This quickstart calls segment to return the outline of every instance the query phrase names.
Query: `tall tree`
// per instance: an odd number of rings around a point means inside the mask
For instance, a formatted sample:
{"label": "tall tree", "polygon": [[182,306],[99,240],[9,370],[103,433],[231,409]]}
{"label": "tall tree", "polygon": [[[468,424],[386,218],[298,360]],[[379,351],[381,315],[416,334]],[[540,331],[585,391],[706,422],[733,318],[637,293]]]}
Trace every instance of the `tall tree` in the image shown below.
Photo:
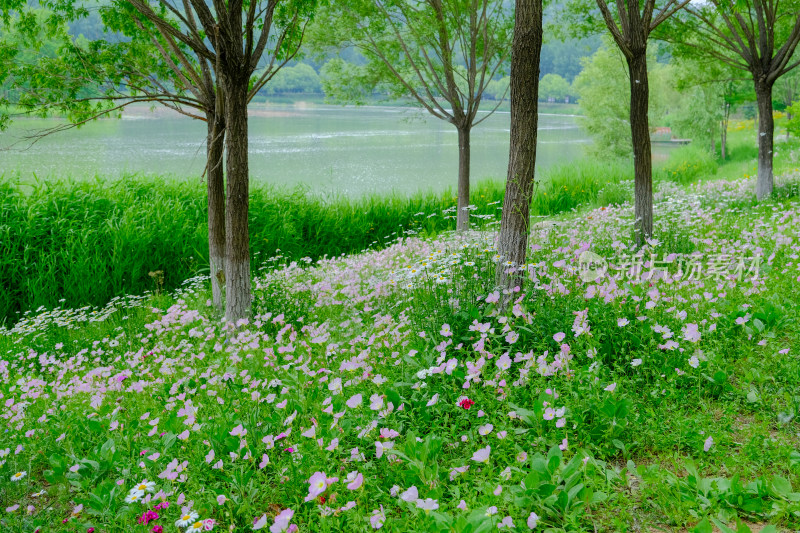
{"label": "tall tree", "polygon": [[[501,0],[350,0],[332,3],[325,19],[326,24],[315,29],[316,40],[320,46],[357,47],[369,62],[359,69],[366,74],[338,79],[342,85],[365,84],[389,88],[392,96],[410,98],[432,115],[453,125],[458,133],[459,154],[457,228],[462,231],[469,228],[470,182],[470,139],[472,128],[487,119],[490,113],[479,116],[479,107],[489,84],[501,72],[506,61],[511,37],[512,17]],[[361,95],[363,90],[339,89],[338,94]]]}
{"label": "tall tree", "polygon": [[[611,9],[607,0],[596,0],[597,8],[606,28],[624,57],[628,68],[630,91],[630,125],[634,162],[634,211],[635,215],[634,232],[637,246],[652,235],[653,227],[652,158],[648,115],[649,87],[647,60],[648,42],[653,32],[664,22],[688,4],[690,0],[643,0],[635,2],[618,0]],[[575,0],[569,5],[575,27],[579,31],[595,31],[593,8],[584,0]]]}
{"label": "tall tree", "polygon": [[[214,66],[207,58],[198,56],[187,46],[159,32],[155,25],[125,1],[100,6],[99,16],[104,32],[91,41],[61,33],[62,44],[55,58],[50,54],[38,54],[29,61],[16,61],[12,76],[20,95],[18,103],[29,112],[57,112],[69,120],[55,128],[35,133],[37,137],[84,124],[89,121],[115,113],[122,108],[138,102],[158,103],[189,117],[207,122],[207,161],[206,166],[208,203],[209,257],[213,303],[220,310],[223,305],[225,238],[225,198],[224,161],[225,124],[223,98]],[[300,43],[297,39],[285,51],[280,62],[274,54],[259,74],[249,95],[250,100],[298,52]],[[40,29],[33,25],[20,25],[31,39]],[[285,41],[285,33],[277,37]]]}
{"label": "tall tree", "polygon": [[[573,87],[579,98],[578,102],[582,112],[579,122],[595,141],[588,148],[591,155],[598,158],[609,157],[631,157],[633,150],[630,126],[630,91],[627,73],[627,66],[621,52],[610,41],[608,46],[601,47],[594,55],[582,59],[583,69],[574,81]],[[650,120],[660,120],[668,108],[669,96],[672,92],[672,77],[668,66],[655,62],[655,55],[651,49],[648,64],[648,76],[649,94],[648,115]]]}
{"label": "tall tree", "polygon": [[509,163],[501,220],[501,227],[498,239],[498,252],[502,258],[498,265],[496,280],[498,285],[506,289],[522,285],[524,281],[523,265],[526,259],[530,229],[530,205],[534,188],[538,116],[539,68],[543,37],[542,23],[543,15],[542,0],[517,0],[511,58],[510,89],[511,121]]}
{"label": "tall tree", "polygon": [[773,168],[774,121],[773,116],[773,89],[776,81],[797,66],[800,62],[792,58],[800,40],[800,2],[793,0],[778,2],[771,0],[741,0],[734,3],[723,0],[709,0],[700,4],[692,4],[686,10],[692,16],[685,21],[682,43],[733,67],[747,72],[752,78],[756,96],[759,119],[758,130],[758,175],[756,185],[756,196],[760,200],[772,195],[774,181]]}
{"label": "tall tree", "polygon": [[[215,81],[221,89],[225,130],[225,167],[227,174],[225,197],[225,275],[226,299],[225,318],[231,324],[249,316],[251,308],[251,288],[248,211],[249,206],[248,136],[247,103],[275,73],[268,69],[255,73],[264,62],[271,64],[284,57],[302,41],[306,23],[313,17],[317,0],[253,0],[246,3],[242,0],[205,2],[201,0],[186,0],[179,6],[168,0],[115,0],[111,3],[121,11],[131,10],[152,26],[160,39],[167,43],[167,56],[180,63],[184,49],[191,52],[197,64],[213,66]],[[85,12],[85,4],[72,1],[45,0],[38,3],[52,10],[56,15],[70,20]],[[23,0],[3,0],[4,12],[18,8]]]}

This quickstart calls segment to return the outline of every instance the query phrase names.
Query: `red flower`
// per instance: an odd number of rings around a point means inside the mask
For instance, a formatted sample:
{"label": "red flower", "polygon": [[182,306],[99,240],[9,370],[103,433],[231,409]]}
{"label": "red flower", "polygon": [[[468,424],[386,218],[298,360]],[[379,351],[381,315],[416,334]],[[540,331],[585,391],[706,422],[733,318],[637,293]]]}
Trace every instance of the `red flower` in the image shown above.
{"label": "red flower", "polygon": [[159,525],[157,525],[153,527],[152,532],[155,533],[163,533],[163,526]]}
{"label": "red flower", "polygon": [[467,410],[469,410],[475,403],[474,401],[468,398],[464,398],[459,404],[459,406]]}

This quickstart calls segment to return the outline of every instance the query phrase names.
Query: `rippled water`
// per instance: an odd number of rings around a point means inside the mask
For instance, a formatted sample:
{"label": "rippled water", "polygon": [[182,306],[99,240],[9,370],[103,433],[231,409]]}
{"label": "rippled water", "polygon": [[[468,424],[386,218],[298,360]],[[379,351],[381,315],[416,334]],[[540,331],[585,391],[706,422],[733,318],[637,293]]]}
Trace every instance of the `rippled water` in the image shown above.
{"label": "rippled water", "polygon": [[[316,190],[335,191],[350,195],[394,191],[408,193],[423,189],[441,190],[455,185],[457,169],[457,134],[453,126],[415,110],[382,107],[348,108],[330,106],[288,107],[253,107],[250,120],[250,168],[253,179],[291,186],[303,183]],[[180,176],[199,176],[204,167],[205,123],[135,108],[120,119],[105,120],[45,138],[30,147],[24,142],[0,153],[3,172],[18,171],[25,177],[91,177],[97,174],[113,178],[132,172]],[[503,178],[506,173],[508,155],[509,113],[496,113],[474,129],[472,140],[472,174],[475,181],[486,177]],[[542,168],[581,157],[584,145],[589,141],[572,116],[541,114],[537,163]],[[54,125],[54,121],[20,120],[0,136],[0,146],[7,148],[33,129]]]}

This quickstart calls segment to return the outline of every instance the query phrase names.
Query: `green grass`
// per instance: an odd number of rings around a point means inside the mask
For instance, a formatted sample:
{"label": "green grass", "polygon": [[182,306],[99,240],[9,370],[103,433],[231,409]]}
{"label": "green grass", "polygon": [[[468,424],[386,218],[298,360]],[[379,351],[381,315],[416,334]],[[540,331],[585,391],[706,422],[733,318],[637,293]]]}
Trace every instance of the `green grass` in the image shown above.
{"label": "green grass", "polygon": [[[0,295],[0,322],[14,322],[19,313],[40,307],[102,305],[113,297],[158,288],[149,272],[162,271],[165,289],[177,288],[183,280],[207,271],[207,229],[205,188],[199,181],[164,180],[155,177],[128,176],[116,181],[49,181],[23,185],[11,179],[0,180],[0,274],[5,290]],[[251,248],[254,268],[269,257],[280,255],[290,259],[330,257],[381,246],[407,234],[431,235],[454,227],[453,213],[442,213],[456,203],[452,193],[378,197],[351,200],[343,197],[316,198],[303,189],[283,190],[257,184],[251,189],[250,210]],[[492,182],[480,183],[473,192],[474,215],[495,214],[503,193],[502,186]]]}
{"label": "green grass", "polygon": [[[504,311],[494,290],[495,254],[491,234],[414,239],[381,250],[308,265],[283,264],[256,274],[253,319],[232,335],[207,305],[208,290],[200,279],[177,292],[122,300],[105,309],[41,313],[0,334],[0,389],[9,426],[0,436],[0,531],[147,531],[136,521],[160,499],[171,502],[155,522],[171,532],[185,499],[202,519],[214,519],[214,531],[250,530],[254,520],[266,515],[268,527],[280,510],[291,509],[300,531],[368,533],[372,516],[386,516],[382,532],[496,531],[500,521],[512,516],[517,531],[527,531],[531,511],[539,517],[536,531],[662,531],[667,532],[750,531],[736,522],[773,526],[762,533],[796,531],[800,525],[800,358],[800,302],[796,264],[800,207],[797,200],[777,197],[753,206],[748,182],[708,182],[690,186],[661,183],[671,195],[656,197],[656,237],[663,243],[644,252],[660,258],[701,254],[704,265],[724,254],[746,257],[761,249],[764,259],[758,279],[678,278],[674,262],[666,280],[610,271],[615,277],[585,282],[571,272],[585,244],[604,257],[624,259],[630,250],[630,205],[564,217],[568,227],[536,234],[535,274]],[[133,483],[154,481],[153,502],[125,502]],[[308,494],[315,471],[330,476],[323,494]],[[797,187],[797,176],[778,180],[785,186]],[[363,486],[347,487],[357,474],[363,475]],[[397,497],[413,486],[419,497]],[[460,405],[463,396],[476,403],[469,410]],[[440,506],[428,513],[419,503]]]}

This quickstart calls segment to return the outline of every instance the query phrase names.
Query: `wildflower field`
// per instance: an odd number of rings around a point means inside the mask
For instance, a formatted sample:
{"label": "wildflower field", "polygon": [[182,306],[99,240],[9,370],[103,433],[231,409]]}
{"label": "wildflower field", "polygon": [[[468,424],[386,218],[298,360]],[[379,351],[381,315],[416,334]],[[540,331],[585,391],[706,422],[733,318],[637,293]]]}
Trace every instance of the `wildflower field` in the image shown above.
{"label": "wildflower field", "polygon": [[[254,318],[227,329],[211,309],[205,278],[192,278],[174,293],[121,297],[102,308],[60,309],[35,313],[0,331],[0,532],[345,531],[452,532],[527,531],[791,531],[800,529],[800,292],[800,176],[778,178],[775,198],[755,205],[752,180],[710,182],[686,187],[662,181],[656,194],[656,238],[642,251],[631,247],[632,208],[625,204],[572,213],[534,225],[524,288],[505,294],[493,290],[496,256],[492,220],[466,236],[441,234],[433,240],[407,236],[380,250],[317,260],[265,262],[255,280]],[[604,268],[586,270],[587,252]]]}

